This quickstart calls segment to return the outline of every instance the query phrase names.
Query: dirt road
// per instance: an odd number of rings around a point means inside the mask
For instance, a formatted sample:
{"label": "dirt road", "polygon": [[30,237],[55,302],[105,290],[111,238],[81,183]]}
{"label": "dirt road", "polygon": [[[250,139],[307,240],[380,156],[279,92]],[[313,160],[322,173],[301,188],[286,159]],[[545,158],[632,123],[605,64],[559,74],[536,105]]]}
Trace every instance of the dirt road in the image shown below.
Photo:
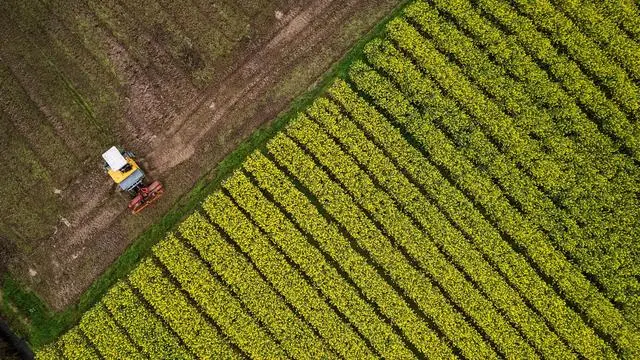
{"label": "dirt road", "polygon": [[[280,6],[272,11],[273,21],[261,28],[260,37],[242,44],[233,54],[232,61],[221,62],[210,84],[200,91],[185,81],[174,84],[179,95],[172,99],[170,87],[154,87],[149,75],[134,73],[130,84],[130,96],[126,101],[125,129],[116,141],[127,146],[143,156],[142,162],[152,177],[163,181],[168,189],[166,196],[143,216],[133,217],[125,211],[128,198],[118,193],[95,161],[92,168],[76,177],[61,195],[69,203],[53,234],[29,254],[21,255],[13,265],[13,271],[21,275],[54,309],[59,310],[76,300],[98,275],[102,273],[147,226],[157,219],[204,174],[260,125],[271,120],[289,104],[293,98],[306,90],[364,33],[368,30],[398,2],[390,0],[315,0],[311,1],[280,1]],[[169,106],[176,110],[167,117],[158,108]],[[123,55],[120,66],[129,67],[132,60]],[[123,50],[114,42],[111,48],[115,57]]]}

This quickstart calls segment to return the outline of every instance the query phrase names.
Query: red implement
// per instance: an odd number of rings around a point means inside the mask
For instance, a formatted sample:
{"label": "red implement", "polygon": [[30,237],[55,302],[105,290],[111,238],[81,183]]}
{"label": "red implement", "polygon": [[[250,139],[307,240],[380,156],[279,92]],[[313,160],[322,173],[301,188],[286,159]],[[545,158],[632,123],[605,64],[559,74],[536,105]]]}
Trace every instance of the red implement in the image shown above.
{"label": "red implement", "polygon": [[164,192],[164,188],[162,184],[158,181],[154,181],[149,185],[140,189],[138,193],[130,202],[128,206],[133,214],[137,214],[156,200],[161,197]]}

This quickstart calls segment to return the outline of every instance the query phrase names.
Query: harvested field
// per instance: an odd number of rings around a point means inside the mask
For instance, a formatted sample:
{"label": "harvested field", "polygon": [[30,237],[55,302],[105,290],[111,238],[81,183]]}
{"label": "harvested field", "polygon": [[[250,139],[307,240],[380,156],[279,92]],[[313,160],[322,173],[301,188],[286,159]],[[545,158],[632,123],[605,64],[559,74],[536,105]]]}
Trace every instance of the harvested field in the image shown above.
{"label": "harvested field", "polygon": [[[7,173],[0,182],[0,236],[11,242],[11,271],[57,311],[74,302],[89,285],[148,225],[153,223],[221,159],[256,128],[276,116],[297,95],[305,90],[366,31],[398,2],[394,1],[225,1],[116,1],[92,2],[47,0],[1,2],[0,78],[3,90],[0,94],[0,157]],[[151,177],[164,181],[168,195],[142,216],[132,217],[125,211],[128,197],[118,192],[102,170],[100,153],[113,144],[135,151]]]}

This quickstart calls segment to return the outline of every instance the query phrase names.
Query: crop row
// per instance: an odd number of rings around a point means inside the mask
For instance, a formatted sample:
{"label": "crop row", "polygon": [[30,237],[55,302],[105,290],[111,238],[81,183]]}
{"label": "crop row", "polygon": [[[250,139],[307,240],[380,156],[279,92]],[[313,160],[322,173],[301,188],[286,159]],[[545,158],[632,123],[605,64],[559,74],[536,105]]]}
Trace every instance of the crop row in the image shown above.
{"label": "crop row", "polygon": [[219,191],[208,197],[202,206],[215,224],[216,223],[238,244],[242,251],[250,257],[257,268],[296,310],[303,317],[311,324],[336,352],[344,357],[367,358],[373,358],[372,354],[364,342],[336,313],[325,301],[323,297],[305,279],[270,242],[268,238],[241,212],[226,195]]}
{"label": "crop row", "polygon": [[98,304],[86,312],[81,319],[79,327],[95,346],[100,353],[102,358],[107,359],[120,359],[124,358],[133,359],[144,359],[144,357],[138,350],[128,337],[117,325],[106,310],[102,302]]}
{"label": "crop row", "polygon": [[90,342],[82,332],[79,327],[76,326],[60,337],[57,342],[45,346],[37,351],[35,355],[35,360],[48,360],[71,359],[82,359],[97,360],[102,358],[98,355]]}
{"label": "crop row", "polygon": [[615,23],[619,28],[624,30],[629,37],[639,43],[640,43],[640,17],[637,16],[640,10],[638,8],[636,3],[632,0],[589,0],[584,3],[595,6],[598,12]]}
{"label": "crop row", "polygon": [[45,346],[39,349],[35,354],[35,360],[58,360],[63,358],[60,351],[58,347],[58,343],[54,343]]}
{"label": "crop row", "polygon": [[206,358],[235,359],[240,357],[223,336],[199,311],[164,274],[162,269],[151,258],[147,258],[130,274],[129,280],[134,287],[138,289],[147,302],[151,304],[157,314],[162,317],[197,358]]}
{"label": "crop row", "polygon": [[380,320],[373,308],[362,299],[358,294],[338,272],[335,268],[331,266],[317,249],[309,244],[306,239],[276,206],[268,201],[262,193],[250,181],[242,172],[237,172],[223,184],[239,205],[247,211],[264,232],[287,254],[327,297],[334,305],[366,337],[382,356],[389,358],[411,357],[411,354],[389,325]]}
{"label": "crop row", "polygon": [[65,334],[59,338],[58,345],[62,354],[68,359],[83,359],[94,360],[100,359],[100,357],[92,346],[89,341],[82,333],[78,327],[74,327]]}
{"label": "crop row", "polygon": [[[481,9],[492,15],[511,32],[518,42],[529,54],[547,67],[552,76],[560,81],[570,95],[574,97],[597,118],[604,130],[622,140],[624,144],[632,153],[635,159],[640,159],[640,139],[637,135],[639,129],[634,129],[624,113],[597,87],[589,77],[582,72],[580,67],[566,55],[558,52],[547,37],[537,31],[534,25],[526,19],[521,17],[510,7],[506,3],[491,1],[483,1],[478,3]],[[477,11],[467,0],[456,0],[455,5],[473,13]],[[485,36],[490,36],[490,40],[496,38],[495,29],[485,28]],[[473,26],[479,26],[479,24],[468,23]],[[519,45],[512,48],[518,49]],[[502,52],[508,51],[504,48]]]}
{"label": "crop row", "polygon": [[[504,68],[493,63],[488,55],[475,46],[472,39],[467,37],[450,23],[444,20],[434,8],[421,1],[416,1],[405,9],[405,15],[411,18],[441,52],[452,55],[460,65],[460,69],[478,85],[482,87],[506,112],[515,118],[514,124],[518,130],[527,135],[533,133],[546,151],[552,153],[556,162],[563,164],[563,170],[569,173],[561,179],[568,182],[565,188],[572,188],[593,177],[600,176],[598,172],[603,166],[602,161],[610,162],[610,155],[598,157],[598,161],[594,161],[593,151],[584,151],[583,139],[576,143],[563,135],[565,125],[561,117],[552,118],[554,111],[536,106],[535,102],[539,102],[540,84],[527,81],[520,82],[508,76]],[[582,118],[584,114],[574,114],[573,118]],[[593,126],[590,131],[598,131]],[[599,144],[597,151],[602,151]],[[429,41],[423,38],[418,41]],[[610,184],[607,180],[602,184]],[[600,143],[602,138],[595,140]],[[589,170],[586,174],[581,173]]]}
{"label": "crop row", "polygon": [[340,317],[326,302],[323,296],[307,282],[300,272],[288,262],[284,255],[275,248],[264,234],[240,211],[226,195],[219,191],[207,197],[203,205],[205,210],[212,220],[223,228],[227,233],[253,261],[257,268],[297,311],[304,318],[309,322],[336,352],[344,357],[367,358],[372,358],[373,355],[364,342]]}
{"label": "crop row", "polygon": [[[413,118],[422,116],[410,101],[430,111],[425,112],[424,117],[447,128],[447,133],[458,144],[462,151],[475,164],[486,169],[485,171],[498,179],[506,192],[517,192],[510,194],[520,205],[525,213],[534,216],[545,216],[544,221],[541,221],[543,228],[548,229],[554,225],[546,214],[550,212],[556,215],[557,209],[531,181],[528,177],[524,174],[504,155],[498,149],[474,123],[468,115],[459,109],[453,100],[442,95],[430,79],[424,76],[413,65],[411,61],[405,58],[388,42],[381,41],[369,43],[365,51],[369,60],[377,67],[388,73],[399,85],[404,94],[394,91],[394,106],[389,109],[395,117]],[[402,21],[389,28],[390,36],[395,39],[404,38],[403,42],[419,43],[424,41],[415,30]],[[556,175],[557,171],[540,168],[541,172],[552,178],[552,182],[569,182],[564,175]],[[357,62],[351,69],[352,73],[361,72],[369,72],[369,68]],[[428,58],[429,52],[418,55],[421,59]],[[378,82],[382,83],[388,81],[380,77]],[[558,217],[565,222],[571,221],[560,216]],[[389,82],[385,87],[394,87]],[[569,174],[570,179],[576,177]]]}
{"label": "crop row", "polygon": [[372,141],[382,149],[437,203],[439,207],[466,235],[493,265],[536,309],[540,313],[559,335],[568,340],[574,350],[588,354],[611,353],[602,342],[587,325],[583,323],[579,316],[568,308],[566,303],[554,293],[553,289],[538,275],[524,257],[513,250],[508,243],[504,241],[499,232],[491,226],[463,193],[452,186],[433,164],[407,142],[403,135],[378,112],[359,96],[344,81],[337,81],[329,90],[332,97],[348,112],[351,117],[365,132]]}
{"label": "crop row", "polygon": [[[588,37],[561,13],[557,11],[545,1],[538,1],[534,4],[524,0],[515,0],[514,5],[519,11],[529,17],[534,24],[542,30],[549,39],[561,45],[578,62],[611,92],[613,98],[617,100],[626,111],[636,117],[640,114],[640,92],[638,88],[628,76],[625,71],[616,64]],[[496,0],[486,0],[490,4]],[[632,56],[632,59],[637,59],[637,56]]]}
{"label": "crop row", "polygon": [[[434,322],[438,327],[466,356],[489,358],[497,356],[492,348],[472,326],[454,309],[445,296],[423,273],[411,265],[406,257],[384,235],[341,187],[330,179],[289,137],[281,133],[267,144],[268,151],[299,180],[323,204],[324,208],[342,224],[361,247],[368,251],[373,260],[380,264],[390,276],[418,306],[420,310]],[[370,204],[366,206],[370,209],[376,204]]]}
{"label": "crop row", "polygon": [[[455,5],[445,1],[437,1],[438,5],[453,15],[462,26],[474,35],[474,40],[482,44],[485,50],[489,52],[500,66],[508,70],[524,84],[530,96],[543,101],[546,107],[555,109],[553,113],[555,122],[560,125],[559,131],[577,133],[576,147],[566,146],[567,150],[558,152],[560,156],[572,157],[576,153],[582,152],[585,156],[583,161],[577,161],[575,166],[578,170],[591,168],[598,169],[581,175],[580,179],[570,191],[562,194],[562,203],[569,208],[575,208],[574,216],[579,216],[581,221],[590,225],[584,231],[595,232],[596,237],[604,236],[599,232],[602,227],[601,223],[592,224],[594,219],[605,221],[613,220],[619,237],[634,236],[628,231],[636,226],[628,222],[638,210],[637,199],[627,195],[638,181],[638,169],[631,161],[620,154],[615,154],[615,147],[595,127],[557,84],[550,81],[545,72],[533,62],[520,46],[502,35],[472,9],[461,5],[469,5],[463,1],[454,1]],[[604,278],[601,282],[617,301],[626,302],[624,287],[637,288],[637,281],[630,277],[624,279],[619,275],[628,271],[630,257],[620,257],[615,261],[604,260],[591,262],[604,265],[606,271],[598,272],[598,277]],[[452,31],[447,31],[442,37],[451,40],[446,46],[450,49],[460,48],[457,52],[461,58],[475,50],[470,46],[461,47],[469,42]],[[418,1],[407,8],[407,14],[418,21],[429,14],[428,6],[423,2]],[[590,200],[584,200],[584,189],[588,189],[591,197],[613,209],[612,215],[598,207]],[[609,249],[613,252],[631,251],[634,241],[624,241]],[[425,27],[433,23],[434,17],[430,16],[421,22]],[[433,27],[429,27],[431,33],[436,37]],[[551,143],[560,144],[556,137]],[[604,277],[606,272],[613,276]],[[565,145],[558,145],[561,150]]]}
{"label": "crop row", "polygon": [[[630,262],[632,258],[628,252],[629,246],[625,246],[626,239],[620,239],[618,248],[613,243],[611,248],[619,250],[597,252],[602,249],[592,245],[593,241],[583,234],[583,230],[578,227],[575,220],[558,209],[516,166],[503,156],[465,114],[460,112],[454,103],[438,94],[428,79],[423,79],[419,72],[414,71],[413,77],[404,74],[396,76],[406,83],[426,83],[423,87],[429,93],[422,97],[426,103],[420,104],[430,108],[437,107],[442,113],[438,114],[438,122],[443,122],[451,134],[463,134],[456,141],[464,145],[467,154],[474,163],[480,166],[497,179],[505,192],[518,202],[530,220],[551,234],[555,244],[571,255],[587,272],[607,275],[602,261],[613,256],[622,261]],[[421,64],[432,61],[434,50],[429,48],[426,41],[414,29],[404,22],[398,21],[392,23],[389,29],[390,36],[402,45],[412,49]],[[540,161],[536,168],[541,174],[538,179],[546,177],[550,179],[549,183],[569,185],[572,179],[581,179],[574,173],[564,171],[565,165],[558,168],[553,166],[550,161]],[[416,117],[415,110],[408,104],[401,109],[394,105],[392,109],[401,116]],[[591,218],[592,210],[585,214],[574,209],[573,215],[581,219]],[[390,61],[389,57],[397,56],[388,52],[376,57],[384,62]],[[562,192],[556,187],[558,191],[550,193],[552,197]],[[609,274],[613,273],[618,269],[610,269]],[[531,148],[531,152],[542,150]],[[416,95],[414,89],[410,97]],[[606,178],[599,183],[607,183]],[[408,70],[406,65],[402,70]],[[433,111],[429,116],[435,116]]]}
{"label": "crop row", "polygon": [[[482,157],[482,155],[487,156],[487,150],[482,148],[482,143],[478,144],[473,144],[483,139],[482,134],[475,134],[469,130],[469,138],[465,139],[471,147],[471,151],[466,151],[468,157],[468,152],[481,151],[479,160],[477,155],[474,163],[485,167],[489,173],[496,173],[497,170],[501,181],[507,183],[503,188],[507,190],[518,189],[523,181],[519,182],[517,177],[512,177],[508,176],[502,177],[500,170],[506,166],[508,167],[508,162],[506,162],[498,156],[487,159]],[[432,131],[437,133],[440,137],[438,145],[450,151],[453,156],[457,155],[461,161],[465,161],[465,154],[459,152],[451,142],[439,131],[434,126]],[[397,117],[407,115],[420,116],[411,110],[408,104],[400,101],[395,101],[388,109],[402,109],[403,113],[394,116]],[[440,107],[440,111],[439,120],[451,116],[451,122],[463,121],[461,116],[447,107]],[[389,91],[390,87],[386,87],[385,91],[388,97],[395,95],[396,100],[403,100],[403,95],[393,91]],[[422,127],[427,126],[429,121],[426,117],[422,119]],[[585,349],[580,349],[581,352],[593,352],[590,346]],[[524,192],[524,200],[532,202],[530,198],[526,197],[527,192]],[[535,203],[530,207],[535,210],[539,210]],[[437,96],[431,96],[430,99],[437,99]],[[410,74],[406,68],[404,74]],[[522,195],[521,191],[515,195]],[[414,99],[420,97],[415,95]],[[378,81],[383,80],[379,77]],[[488,144],[485,141],[484,145]]]}
{"label": "crop row", "polygon": [[176,279],[202,309],[241,350],[253,358],[270,358],[274,359],[287,357],[281,348],[270,337],[251,316],[244,311],[239,301],[225,288],[223,284],[210,273],[206,265],[171,233],[164,240],[160,242],[153,248],[153,252]]}
{"label": "crop row", "polygon": [[414,226],[411,219],[402,212],[385,192],[377,188],[373,182],[318,126],[301,114],[287,129],[287,134],[298,141],[312,153],[328,172],[332,173],[362,208],[366,209],[383,227],[388,235],[397,241],[419,265],[423,270],[430,274],[448,296],[471,320],[477,324],[498,347],[502,353],[516,354],[521,357],[535,357],[533,350],[505,320],[488,300],[466,280],[464,275],[441,253],[431,238]]}
{"label": "crop row", "polygon": [[[556,107],[561,97],[570,101],[562,91],[553,91],[547,95],[541,88],[552,88],[552,83],[541,74],[542,70],[523,55],[515,64],[500,64],[502,68],[492,64],[488,56],[482,53],[469,39],[440,17],[436,11],[419,0],[407,8],[405,13],[421,25],[422,30],[428,32],[438,47],[449,53],[454,54],[456,59],[462,63],[461,69],[479,83],[497,99],[504,103],[509,112],[516,115],[518,121],[514,124],[525,132],[535,132],[536,136],[545,139],[544,145],[545,151],[556,153],[556,161],[572,158],[573,166],[571,170],[581,177],[579,182],[572,181],[571,188],[598,175],[597,171],[603,172],[606,177],[601,185],[608,184],[620,166],[618,159],[613,159],[611,152],[616,149],[602,146],[607,143],[603,137],[598,135],[596,127],[587,128],[588,123],[584,115],[574,106],[561,116],[554,116],[555,125],[550,116],[556,111],[541,111],[534,106],[533,101],[539,102],[541,97],[545,100],[544,108]],[[621,176],[624,186],[610,186],[606,189],[607,193],[617,190],[624,192],[638,180],[638,170],[633,170],[631,162],[625,162],[626,169],[616,176]],[[523,68],[527,74],[538,72],[539,77],[523,77],[519,83],[514,81],[504,74],[504,68],[513,68],[512,74],[516,74],[516,67]],[[568,130],[580,132],[581,136],[575,144],[559,135]],[[579,173],[584,168],[598,169],[584,174]],[[500,50],[489,52],[495,57],[500,57]],[[492,32],[494,42],[500,37]],[[565,180],[573,180],[574,175],[570,174]],[[510,54],[515,46],[509,43]],[[477,18],[471,18],[465,21],[475,22]],[[584,125],[574,127],[577,122]],[[626,173],[632,172],[633,176]]]}
{"label": "crop row", "polygon": [[[633,79],[640,80],[640,63],[639,59],[640,49],[640,45],[627,37],[618,27],[605,16],[599,13],[597,8],[593,5],[585,2],[552,0],[555,5],[575,22],[584,32],[590,38],[596,40],[601,48],[623,65]],[[542,6],[548,9],[552,6],[546,2],[539,2],[536,6]]]}
{"label": "crop row", "polygon": [[[613,305],[582,275],[578,269],[550,244],[547,237],[528,221],[512,206],[499,188],[490,180],[480,174],[478,170],[466,159],[460,156],[452,146],[442,146],[447,143],[446,137],[429,122],[420,118],[397,116],[394,120],[404,126],[429,154],[435,163],[447,169],[449,176],[477,202],[499,229],[513,239],[525,252],[547,277],[555,279],[557,285],[563,292],[565,296],[580,307],[602,332],[613,337],[621,348],[632,353],[638,351],[634,342],[637,335]],[[397,95],[398,90],[384,84],[384,79],[374,72],[352,72],[351,77],[360,89],[372,96],[377,104],[393,114],[402,103],[397,103],[401,97]]]}
{"label": "crop row", "polygon": [[[449,42],[441,42],[442,46],[446,46],[459,57],[466,57],[465,51],[474,51],[481,47],[499,67],[519,82],[536,105],[548,109],[549,114],[553,117],[553,124],[564,133],[572,133],[580,146],[560,154],[573,157],[572,151],[578,151],[587,156],[592,156],[598,159],[592,165],[612,178],[616,165],[607,165],[613,162],[618,146],[600,132],[597,127],[576,104],[559,83],[552,81],[547,73],[527,54],[522,45],[516,42],[512,37],[508,37],[482,16],[465,0],[444,1],[435,0],[435,5],[442,12],[453,18],[461,29],[469,33],[474,44],[469,44],[469,39],[451,25],[442,21],[442,16],[434,16],[432,8],[423,1],[416,1],[405,9],[405,14],[418,22],[435,37],[445,38],[451,37]],[[578,84],[580,88],[590,88],[597,92],[587,80]],[[427,21],[438,21],[438,26],[433,29]],[[536,132],[540,136],[546,136],[545,132]],[[600,101],[594,96],[589,96],[594,101]],[[506,99],[503,99],[506,105],[512,103]],[[564,68],[570,68],[563,62]],[[553,49],[548,49],[551,54]],[[558,61],[563,61],[559,56]]]}
{"label": "crop row", "polygon": [[[577,226],[575,218],[582,220],[595,218],[592,208],[587,213],[574,208],[569,214],[558,209],[548,197],[536,187],[534,183],[495,147],[475,125],[469,117],[458,109],[455,103],[440,94],[436,87],[415,68],[410,60],[406,59],[389,44],[383,42],[377,43],[373,41],[365,50],[370,61],[381,68],[399,83],[406,96],[421,107],[438,108],[437,121],[447,128],[447,132],[461,148],[468,158],[499,182],[505,192],[513,199],[519,203],[520,208],[531,221],[551,234],[555,244],[571,255],[580,265],[584,271],[602,276],[600,284],[615,284],[615,280],[624,280],[622,276],[616,276],[619,269],[614,268],[605,261],[614,256],[621,264],[633,262],[633,258],[629,251],[631,247],[625,237],[605,248],[594,244],[592,238],[599,238],[598,234],[586,234],[586,230]],[[615,195],[615,191],[606,192],[610,187],[607,180],[603,178],[596,181],[597,177],[585,175],[589,178],[594,189],[597,184],[602,184],[601,191],[607,198],[616,199],[618,207],[632,214],[635,200],[626,193]],[[394,111],[402,111],[403,116],[418,116],[415,110],[408,104],[401,108],[394,106]],[[406,33],[397,29],[393,36],[417,36],[414,31]],[[627,227],[624,222],[617,228],[628,233]],[[600,206],[616,207],[616,204],[609,203]],[[403,102],[402,95],[396,95]],[[633,278],[626,282],[633,284]],[[594,207],[591,199],[589,206]],[[576,178],[574,173],[570,178]]]}
{"label": "crop row", "polygon": [[551,192],[558,192],[564,189],[566,182],[561,164],[554,162],[541,148],[538,143],[520,133],[516,128],[513,120],[502,111],[497,104],[486,96],[468,79],[462,74],[461,70],[449,62],[446,57],[437,51],[430,42],[424,40],[416,30],[401,18],[395,18],[387,26],[389,37],[393,39],[401,49],[411,54],[423,71],[446,91],[449,97],[453,99],[477,121],[487,135],[496,142],[503,152],[531,173],[538,185]]}
{"label": "crop row", "polygon": [[289,356],[297,359],[334,358],[335,356],[313,332],[287,305],[283,300],[261,277],[248,260],[223,238],[221,234],[200,214],[196,212],[185,220],[179,227],[180,233],[200,254],[211,266],[216,273],[229,285],[252,313],[265,325]]}
{"label": "crop row", "polygon": [[[576,249],[581,249],[574,259],[578,260],[584,271],[594,274],[602,287],[606,288],[611,296],[617,294],[616,301],[627,301],[619,294],[640,291],[640,284],[635,278],[621,275],[633,265],[633,240],[636,230],[628,231],[635,228],[634,214],[638,214],[638,198],[628,195],[637,180],[637,176],[623,176],[613,181],[599,175],[595,171],[590,171],[585,174],[570,174],[562,179],[574,179],[579,186],[572,185],[570,193],[562,193],[563,205],[569,209],[572,217],[591,226],[579,228],[574,221],[555,209],[549,200],[542,199],[538,193],[536,221],[534,222],[552,233],[560,234],[559,245],[576,243],[570,247],[572,254]],[[409,8],[415,19],[423,18],[422,25],[429,27],[430,34],[434,34],[434,19],[418,1],[415,6]],[[615,228],[609,230],[607,237],[618,240],[609,242],[606,247],[592,239],[602,239],[602,223],[616,223]],[[482,63],[480,55],[474,54],[469,61],[464,62],[464,68],[468,69]],[[580,169],[587,169],[590,163],[603,163],[600,161],[579,161],[574,167],[577,173],[581,173]],[[452,44],[461,44],[465,42],[448,32],[443,43]],[[494,95],[502,100],[513,96],[513,91],[495,90]],[[486,66],[477,71],[478,77],[486,77],[491,71]],[[458,50],[459,58],[465,58],[465,54],[472,54],[472,49],[467,48]],[[500,85],[493,83],[493,89],[514,89],[513,84]],[[518,182],[513,175],[507,174],[510,183]],[[586,190],[592,194],[586,200],[583,194]],[[459,129],[459,117],[452,122]],[[530,184],[531,194],[536,192]],[[426,43],[424,39],[417,39],[418,42]],[[555,138],[551,143],[560,144]],[[535,116],[536,119],[543,120],[542,116]],[[490,160],[488,164],[500,164]],[[509,93],[504,95],[500,98],[499,93]],[[527,202],[531,202],[531,197],[526,198]],[[570,232],[561,231],[566,227]],[[617,173],[627,174],[626,170]],[[599,206],[593,206],[596,200]],[[524,101],[517,101],[521,106]],[[446,45],[450,48],[457,45]],[[613,164],[609,168],[618,167]],[[558,196],[551,193],[552,198]],[[540,205],[546,201],[548,205]],[[543,125],[538,122],[536,126]],[[573,154],[578,152],[568,151]],[[408,78],[403,75],[402,79]]]}
{"label": "crop row", "polygon": [[103,298],[103,302],[115,319],[124,329],[130,336],[133,341],[140,348],[149,356],[155,356],[167,359],[189,359],[193,358],[180,343],[179,341],[154,313],[148,310],[129,286],[124,282],[120,282],[113,286]]}
{"label": "crop row", "polygon": [[[449,358],[453,355],[446,345],[437,336],[417,315],[394,289],[385,280],[367,260],[364,256],[357,252],[334,222],[325,218],[312,203],[307,196],[295,187],[289,178],[264,156],[257,151],[245,161],[244,166],[253,175],[260,186],[271,194],[274,198],[295,220],[298,225],[318,242],[319,246],[331,256],[344,270],[370,301],[374,302],[380,311],[384,315],[401,330],[414,347],[424,355],[432,354],[440,358]],[[381,355],[390,351],[401,354],[406,351],[399,346],[386,351],[380,350]]]}
{"label": "crop row", "polygon": [[335,104],[326,99],[317,99],[307,112],[322,125],[334,138],[338,139],[359,164],[385,188],[398,204],[412,215],[454,262],[464,270],[466,275],[476,283],[497,308],[506,314],[508,318],[536,347],[544,356],[570,358],[572,354],[557,336],[544,323],[543,319],[529,309],[523,300],[485,260],[481,254],[469,244],[460,232],[455,229],[438,209],[424,197],[418,188],[403,174],[395,166],[376,145],[367,139],[364,133],[342,114]]}

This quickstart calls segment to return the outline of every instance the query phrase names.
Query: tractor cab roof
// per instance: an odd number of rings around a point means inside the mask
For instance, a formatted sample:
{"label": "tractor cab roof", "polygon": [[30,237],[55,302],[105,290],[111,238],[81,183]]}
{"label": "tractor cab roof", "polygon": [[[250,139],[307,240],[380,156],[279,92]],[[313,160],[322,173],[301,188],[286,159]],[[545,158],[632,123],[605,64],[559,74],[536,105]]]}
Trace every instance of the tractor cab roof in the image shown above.
{"label": "tractor cab roof", "polygon": [[103,153],[102,156],[105,161],[108,165],[110,169],[117,171],[123,167],[127,164],[126,160],[119,150],[113,145],[112,147]]}

